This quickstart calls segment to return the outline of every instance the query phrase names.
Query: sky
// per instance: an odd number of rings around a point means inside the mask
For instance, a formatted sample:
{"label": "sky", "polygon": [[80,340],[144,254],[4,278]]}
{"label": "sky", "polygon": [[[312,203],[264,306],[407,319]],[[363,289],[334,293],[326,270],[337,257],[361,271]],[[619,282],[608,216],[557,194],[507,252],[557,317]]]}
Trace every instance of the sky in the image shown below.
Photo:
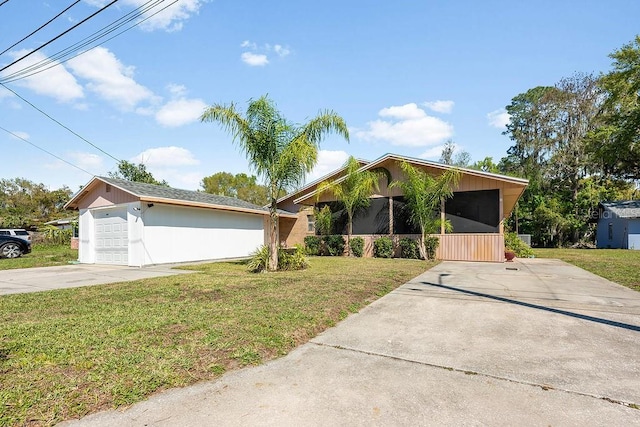
{"label": "sky", "polygon": [[[578,72],[601,74],[611,69],[610,53],[630,42],[639,32],[640,2],[635,0],[473,1],[400,0],[392,2],[352,1],[120,0],[83,22],[113,0],[83,0],[22,42],[13,45],[71,5],[74,0],[10,0],[0,6],[0,53],[0,84],[0,151],[3,155],[0,179],[24,178],[56,189],[66,185],[75,192],[94,176],[116,171],[118,159],[144,163],[157,179],[165,179],[172,187],[199,190],[202,178],[218,172],[253,173],[243,153],[219,124],[200,122],[199,117],[208,105],[233,103],[244,113],[249,100],[268,94],[287,119],[301,124],[328,108],[343,117],[350,129],[350,141],[330,134],[321,142],[317,167],[307,178],[307,183],[341,166],[350,155],[370,161],[390,153],[438,161],[444,142],[454,140],[457,149],[469,152],[473,161],[490,156],[497,162],[512,144],[502,133],[509,118],[504,109],[515,96],[539,85],[551,85]],[[99,30],[132,15],[143,4],[149,12],[107,36],[83,47],[80,43]],[[60,56],[78,46],[73,56]],[[130,30],[106,40],[129,26]],[[74,29],[45,44],[75,25]]]}

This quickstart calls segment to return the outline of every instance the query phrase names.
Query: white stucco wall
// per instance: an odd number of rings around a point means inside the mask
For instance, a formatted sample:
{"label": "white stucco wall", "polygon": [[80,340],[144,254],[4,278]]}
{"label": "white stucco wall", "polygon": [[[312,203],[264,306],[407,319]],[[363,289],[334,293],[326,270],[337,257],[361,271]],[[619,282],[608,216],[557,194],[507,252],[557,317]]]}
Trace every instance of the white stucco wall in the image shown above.
{"label": "white stucco wall", "polygon": [[[140,239],[141,244],[136,243],[130,229],[131,248],[130,257],[130,266],[134,257],[142,257],[145,265],[214,259],[220,259],[247,256],[264,242],[263,216],[233,212],[156,204],[150,208],[143,202],[141,219],[144,225]],[[135,255],[132,251],[143,251]]]}

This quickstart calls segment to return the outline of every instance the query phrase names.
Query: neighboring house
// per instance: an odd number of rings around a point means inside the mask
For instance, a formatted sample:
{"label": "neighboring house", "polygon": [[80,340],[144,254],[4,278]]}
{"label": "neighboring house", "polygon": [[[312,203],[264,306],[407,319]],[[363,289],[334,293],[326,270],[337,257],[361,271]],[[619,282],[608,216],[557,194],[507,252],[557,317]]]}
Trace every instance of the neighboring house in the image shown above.
{"label": "neighboring house", "polygon": [[74,224],[78,219],[76,218],[67,218],[65,219],[58,219],[50,221],[43,223],[46,225],[51,225],[61,230],[72,229]]}
{"label": "neighboring house", "polygon": [[[440,242],[436,257],[445,260],[486,261],[504,262],[504,235],[503,222],[511,213],[516,203],[528,184],[527,180],[464,168],[460,168],[461,178],[452,198],[446,201],[442,215],[452,223],[453,233],[438,234]],[[386,178],[381,178],[379,193],[371,195],[371,204],[368,210],[354,219],[353,234],[365,238],[365,254],[371,255],[374,240],[382,235],[391,236],[397,243],[401,237],[418,237],[419,231],[410,223],[401,190],[398,186],[389,190]],[[333,211],[340,209],[330,192],[318,195],[317,188],[322,181],[338,179],[345,173],[342,168],[278,200],[278,208],[297,213],[297,218],[283,217],[280,221],[280,240],[283,245],[290,246],[303,243],[305,236],[315,234],[313,207],[329,204]],[[393,180],[402,180],[403,176],[400,165],[403,160],[436,176],[453,167],[429,161],[390,154],[371,162],[362,162],[362,170],[386,169]],[[337,233],[346,234],[344,218],[337,217],[335,223]]]}
{"label": "neighboring house", "polygon": [[635,249],[640,251],[640,200],[635,200],[631,201],[603,202],[599,203],[599,214],[597,224],[596,244],[597,248]]}
{"label": "neighboring house", "polygon": [[[80,263],[114,264],[140,267],[155,264],[244,257],[266,242],[269,216],[268,210],[244,201],[228,197],[104,177],[95,177],[73,197],[64,207],[79,210],[79,259]],[[296,217],[292,214],[280,212],[283,217]]]}

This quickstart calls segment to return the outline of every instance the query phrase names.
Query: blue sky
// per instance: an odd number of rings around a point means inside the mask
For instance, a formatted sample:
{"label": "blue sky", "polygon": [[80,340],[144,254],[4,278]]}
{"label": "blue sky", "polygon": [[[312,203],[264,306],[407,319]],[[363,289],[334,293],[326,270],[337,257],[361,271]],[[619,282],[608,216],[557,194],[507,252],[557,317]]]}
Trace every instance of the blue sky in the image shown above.
{"label": "blue sky", "polygon": [[[612,63],[607,55],[632,40],[639,31],[640,2],[634,0],[588,1],[407,1],[385,2],[363,1],[282,2],[214,0],[180,0],[162,12],[107,43],[41,73],[5,84],[115,159],[143,161],[155,176],[179,188],[198,189],[201,178],[217,172],[251,172],[245,159],[219,125],[199,123],[198,117],[207,104],[235,102],[244,110],[248,100],[268,93],[288,119],[301,123],[324,109],[333,109],[347,121],[351,135],[350,143],[331,135],[322,142],[318,166],[309,179],[317,178],[342,164],[349,155],[372,160],[388,152],[437,160],[444,142],[450,138],[476,161],[490,155],[496,161],[505,155],[511,141],[501,133],[508,118],[503,110],[514,96],[538,85],[552,85],[576,72],[606,72]],[[116,161],[46,118],[0,86],[0,126],[90,173],[83,172],[0,130],[0,146],[4,156],[0,178],[21,177],[57,188],[67,184],[74,191],[92,177],[115,170]],[[6,49],[73,2],[66,1],[11,0],[0,7],[0,51]],[[45,60],[133,10],[147,0],[121,0],[92,19],[1,73],[0,80],[38,61]],[[95,11],[108,1],[89,0],[79,3],[47,27],[0,56],[0,68],[26,54]],[[171,3],[167,0],[154,11]]]}

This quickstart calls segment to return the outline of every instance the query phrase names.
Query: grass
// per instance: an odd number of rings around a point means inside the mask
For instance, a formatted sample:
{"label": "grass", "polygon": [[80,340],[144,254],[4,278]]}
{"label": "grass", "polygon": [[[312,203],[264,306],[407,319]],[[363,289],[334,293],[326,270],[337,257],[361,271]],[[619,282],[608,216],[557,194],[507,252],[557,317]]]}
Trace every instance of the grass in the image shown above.
{"label": "grass", "polygon": [[610,249],[534,249],[535,256],[541,258],[557,258],[577,266],[612,281],[640,292],[640,251],[636,250]]}
{"label": "grass", "polygon": [[415,260],[327,257],[312,257],[310,268],[305,271],[252,274],[240,263],[217,263],[190,267],[198,273],[124,283],[0,297],[0,425],[52,425],[62,420],[79,417],[95,411],[133,404],[160,390],[217,378],[227,371],[282,356],[327,328],[431,267],[434,263]]}
{"label": "grass", "polygon": [[70,249],[69,245],[59,246],[55,245],[33,244],[31,253],[22,256],[18,258],[10,259],[0,259],[0,270],[52,266],[68,264],[71,261],[76,261],[78,258],[78,249]]}

